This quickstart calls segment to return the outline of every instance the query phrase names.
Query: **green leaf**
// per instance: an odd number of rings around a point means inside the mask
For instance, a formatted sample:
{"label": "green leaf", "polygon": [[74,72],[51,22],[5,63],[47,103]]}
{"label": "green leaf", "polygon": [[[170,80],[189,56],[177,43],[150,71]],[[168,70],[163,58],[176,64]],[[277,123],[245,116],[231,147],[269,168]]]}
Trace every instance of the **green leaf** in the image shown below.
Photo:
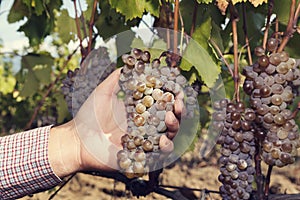
{"label": "green leaf", "polygon": [[200,119],[200,114],[198,109],[196,112],[195,110],[195,115],[193,118],[189,119],[183,119],[180,123],[180,128],[178,133],[174,139],[173,138],[174,146],[174,153],[178,155],[182,155],[185,152],[193,149],[195,140],[197,137],[197,133],[200,128],[201,125],[199,121]]}
{"label": "green leaf", "polygon": [[287,51],[289,53],[290,57],[296,58],[300,58],[300,53],[298,48],[300,44],[300,34],[294,34],[294,36],[290,38],[290,39],[286,47],[285,46],[285,51]]}
{"label": "green leaf", "polygon": [[[208,87],[212,87],[220,72],[220,67],[215,64],[211,56],[212,54],[212,50],[209,45],[208,41],[211,37],[212,25],[212,19],[208,16],[203,22],[194,32],[192,36],[193,40],[190,41],[183,55],[183,59],[181,65],[182,70],[190,71],[193,65],[197,71],[199,76],[201,77],[204,82]],[[213,36],[216,37],[216,34]]]}
{"label": "green leaf", "polygon": [[[246,12],[247,24],[247,31],[250,45],[251,49],[261,45],[261,40],[263,37],[263,33],[262,28],[264,27],[265,21],[265,14],[257,13],[252,9],[253,10],[248,9],[250,10]],[[238,27],[238,36],[239,44],[242,46],[244,46],[245,42],[245,36],[243,28],[243,20],[239,20],[237,25]],[[239,12],[242,12],[242,7],[243,6],[239,5]],[[248,5],[249,7],[252,5]],[[231,23],[230,26],[231,28]]]}
{"label": "green leaf", "polygon": [[53,97],[56,99],[57,103],[57,109],[56,109],[58,113],[57,112],[58,116],[57,121],[58,123],[62,123],[70,114],[68,110],[67,104],[64,98],[64,96],[60,93],[54,93]]}
{"label": "green leaf", "polygon": [[209,16],[195,31],[192,36],[193,39],[199,43],[205,50],[209,50],[208,40],[209,40],[211,34],[212,26],[211,19]]}
{"label": "green leaf", "polygon": [[31,96],[38,91],[39,86],[39,82],[35,75],[34,74],[32,70],[28,70],[30,71],[25,75],[25,81],[23,87],[20,92],[20,96],[25,97],[29,97]]}
{"label": "green leaf", "polygon": [[21,62],[21,67],[23,68],[32,69],[37,65],[46,65],[51,67],[53,65],[54,61],[53,57],[49,55],[41,54],[36,54],[30,53],[22,57]]}
{"label": "green leaf", "polygon": [[32,4],[32,6],[34,9],[34,11],[37,16],[42,15],[42,14],[45,10],[46,6],[46,1],[34,0],[33,0],[31,6]]}
{"label": "green leaf", "polygon": [[52,18],[48,18],[46,15],[46,13],[41,14],[43,15],[37,16],[36,14],[32,14],[31,16],[24,25],[21,26],[18,31],[23,31],[28,38],[29,38],[29,42],[31,46],[34,46],[40,44],[47,35],[49,35],[54,25],[54,19]]}
{"label": "green leaf", "polygon": [[32,77],[33,75],[38,83],[46,84],[49,84],[51,81],[51,67],[52,67],[54,63],[54,59],[49,55],[41,54],[29,54],[24,56],[23,56],[21,60],[21,67],[24,69],[28,69],[31,74],[32,72]]}
{"label": "green leaf", "polygon": [[9,93],[13,92],[16,82],[16,81],[15,77],[10,74],[9,75],[5,75],[4,65],[0,65],[0,82],[5,84],[1,84],[0,87],[0,92],[5,95]]}
{"label": "green leaf", "polygon": [[201,77],[205,84],[209,87],[213,87],[214,84],[220,72],[220,67],[216,65],[209,54],[197,41],[193,40],[191,40],[188,45],[185,51],[184,52],[182,61],[180,67],[184,70],[188,71],[194,66],[197,71],[199,76]]}
{"label": "green leaf", "polygon": [[65,10],[62,10],[60,14],[57,18],[57,29],[59,36],[62,40],[63,42],[67,44],[70,40],[74,40],[77,32],[76,27],[75,20],[68,15],[68,11],[64,9]]}
{"label": "green leaf", "polygon": [[[212,28],[211,32],[210,41],[214,42],[215,46],[216,44],[218,48],[219,48],[221,52],[224,52],[224,48],[223,41],[221,34],[222,31],[220,27],[213,21],[212,22]],[[217,56],[218,58],[218,55]]]}
{"label": "green leaf", "polygon": [[117,11],[125,16],[125,21],[130,20],[131,20],[137,17],[141,18],[145,12],[150,12],[152,15],[157,16],[159,15],[159,1],[155,0],[125,0],[127,1],[121,0],[109,0],[110,5],[117,10]]}
{"label": "green leaf", "polygon": [[282,0],[274,0],[274,4],[273,11],[276,15],[276,18],[277,16],[279,22],[286,25],[288,24],[290,9],[291,1],[285,1],[283,4]]}
{"label": "green leaf", "polygon": [[129,46],[132,48],[138,48],[140,49],[149,51],[151,55],[151,59],[156,58],[158,58],[161,54],[162,52],[167,50],[167,46],[166,42],[162,39],[156,39],[150,44],[146,45],[141,38],[134,38],[131,45]]}
{"label": "green leaf", "polygon": [[[54,26],[54,18],[55,20],[54,14],[55,10],[59,10],[62,4],[62,0],[54,0],[50,1],[46,0],[48,1],[43,1],[43,10],[42,8],[38,8],[38,10],[34,10],[34,7],[32,7],[32,1],[30,1],[30,11],[27,17],[28,19],[25,24],[21,26],[18,30],[19,31],[23,31],[28,38],[29,40],[30,46],[34,46],[38,45],[42,42],[45,37],[52,33]],[[29,1],[26,2],[29,4]]]}
{"label": "green leaf", "polygon": [[21,20],[25,18],[23,17],[28,17],[30,15],[30,11],[28,7],[24,4],[22,0],[15,0],[13,6],[12,6],[8,15],[7,19],[9,23],[13,23]]}
{"label": "green leaf", "polygon": [[[180,9],[184,23],[185,32],[189,33],[191,29],[192,26],[194,26],[194,30],[195,29],[203,24],[202,23],[206,21],[209,16],[211,19],[216,25],[221,27],[225,22],[225,20],[226,16],[223,16],[218,9],[214,4],[207,4],[201,3],[203,4],[199,4],[194,0],[195,1],[187,0],[182,0],[180,3]],[[193,22],[192,17],[194,14],[196,6],[197,6],[196,14],[197,14],[195,19]]]}
{"label": "green leaf", "polygon": [[97,28],[100,35],[105,40],[117,34],[130,29],[130,27],[137,25],[140,21],[137,19],[133,19],[135,20],[125,22],[125,17],[121,14],[116,12],[116,10],[112,8],[109,4],[107,0],[103,0],[99,2],[99,3],[101,11],[100,15],[96,17],[95,24],[96,28]]}
{"label": "green leaf", "polygon": [[201,4],[199,3],[203,3],[207,4],[212,3],[212,0],[197,0],[198,3]]}
{"label": "green leaf", "polygon": [[130,47],[133,48],[140,48],[141,49],[146,48],[146,46],[141,38],[134,38]]}
{"label": "green leaf", "polygon": [[40,83],[45,84],[46,84],[46,85],[51,83],[51,66],[49,65],[36,65],[33,69],[33,71],[36,77]]}
{"label": "green leaf", "polygon": [[135,33],[133,31],[129,30],[127,31],[120,33],[122,34],[117,34],[116,37],[117,55],[122,55],[131,51],[131,50],[130,46],[135,38]]}

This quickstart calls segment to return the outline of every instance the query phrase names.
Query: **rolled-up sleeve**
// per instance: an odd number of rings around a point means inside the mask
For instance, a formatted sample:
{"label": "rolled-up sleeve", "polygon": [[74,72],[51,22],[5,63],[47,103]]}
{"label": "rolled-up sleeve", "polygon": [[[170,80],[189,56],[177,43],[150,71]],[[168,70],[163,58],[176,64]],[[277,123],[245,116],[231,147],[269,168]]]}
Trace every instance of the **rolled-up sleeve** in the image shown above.
{"label": "rolled-up sleeve", "polygon": [[48,157],[48,143],[51,126],[46,126],[28,131],[17,133],[13,135],[2,137],[0,137],[0,199],[15,199],[30,194],[49,189],[61,183],[61,179],[55,175],[50,165]]}

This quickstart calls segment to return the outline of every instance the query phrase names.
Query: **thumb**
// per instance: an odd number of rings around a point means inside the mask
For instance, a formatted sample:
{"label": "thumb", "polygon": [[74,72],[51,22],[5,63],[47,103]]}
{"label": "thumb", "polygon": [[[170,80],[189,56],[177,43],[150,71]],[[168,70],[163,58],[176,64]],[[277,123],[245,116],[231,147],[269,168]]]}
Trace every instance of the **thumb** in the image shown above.
{"label": "thumb", "polygon": [[119,91],[120,87],[118,85],[119,77],[121,72],[121,68],[116,69],[113,73],[112,73],[99,85],[97,89],[101,89],[100,91],[114,92],[112,93],[115,94]]}

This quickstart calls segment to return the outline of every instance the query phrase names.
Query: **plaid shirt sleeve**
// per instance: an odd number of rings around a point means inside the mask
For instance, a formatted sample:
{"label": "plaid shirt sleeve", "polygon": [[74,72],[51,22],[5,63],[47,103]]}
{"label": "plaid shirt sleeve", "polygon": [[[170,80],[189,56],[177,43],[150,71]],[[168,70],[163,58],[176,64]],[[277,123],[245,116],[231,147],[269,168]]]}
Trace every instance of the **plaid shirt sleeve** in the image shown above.
{"label": "plaid shirt sleeve", "polygon": [[0,137],[0,200],[19,198],[26,195],[49,189],[61,183],[61,179],[55,175],[50,165],[48,158],[48,142],[51,126],[46,126],[4,137]]}

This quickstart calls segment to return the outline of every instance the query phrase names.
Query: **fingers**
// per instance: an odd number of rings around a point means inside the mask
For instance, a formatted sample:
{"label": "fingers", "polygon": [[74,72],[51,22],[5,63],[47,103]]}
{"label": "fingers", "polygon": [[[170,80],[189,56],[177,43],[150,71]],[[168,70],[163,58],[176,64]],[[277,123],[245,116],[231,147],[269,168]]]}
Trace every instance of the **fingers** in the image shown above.
{"label": "fingers", "polygon": [[182,90],[177,96],[176,94],[174,105],[174,112],[178,119],[179,117],[179,120],[182,113],[184,108],[184,104],[183,102],[184,94]]}
{"label": "fingers", "polygon": [[113,73],[112,73],[100,84],[98,88],[102,88],[98,90],[102,90],[102,92],[107,91],[112,91],[114,95],[115,94],[119,92],[120,88],[118,84],[119,78],[121,72],[121,68],[116,69]]}
{"label": "fingers", "polygon": [[167,136],[169,139],[173,139],[176,135],[179,129],[180,125],[180,119],[184,111],[184,104],[183,102],[184,94],[185,93],[181,92],[175,97],[174,107],[174,111],[172,112],[170,111],[166,113],[165,123],[166,123],[168,129]]}
{"label": "fingers", "polygon": [[170,111],[166,113],[165,122],[168,129],[167,135],[169,139],[173,139],[178,131],[179,129],[179,121],[175,116],[173,112]]}
{"label": "fingers", "polygon": [[173,151],[174,147],[174,145],[172,141],[165,135],[162,135],[160,138],[160,143],[159,141],[160,149],[161,151],[165,153],[169,153]]}

